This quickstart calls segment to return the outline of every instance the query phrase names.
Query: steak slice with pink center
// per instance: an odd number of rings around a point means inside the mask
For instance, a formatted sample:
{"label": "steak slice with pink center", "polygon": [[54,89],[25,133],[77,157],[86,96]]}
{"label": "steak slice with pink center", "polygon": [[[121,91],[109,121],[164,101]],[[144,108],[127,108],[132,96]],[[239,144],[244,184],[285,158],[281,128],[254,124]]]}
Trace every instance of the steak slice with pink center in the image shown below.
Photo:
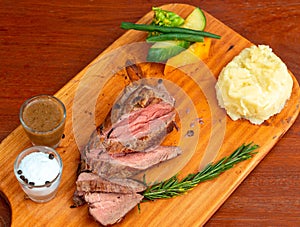
{"label": "steak slice with pink center", "polygon": [[89,170],[105,178],[122,178],[131,177],[156,165],[162,162],[172,159],[183,153],[179,147],[171,146],[159,146],[153,149],[152,149],[147,152],[143,152],[129,153],[123,156],[114,156],[109,154],[105,152],[100,152],[95,149],[86,154],[86,162]]}
{"label": "steak slice with pink center", "polygon": [[119,153],[123,153],[136,152],[138,151],[143,152],[147,151],[151,146],[153,148],[161,144],[165,137],[169,132],[173,130],[175,119],[176,112],[173,106],[172,107],[169,103],[163,102],[148,105],[147,107],[136,110],[128,114],[123,115],[119,121],[118,121],[109,128],[102,132],[103,143],[110,154]]}
{"label": "steak slice with pink center", "polygon": [[89,211],[93,218],[100,223],[105,226],[114,224],[118,222],[131,210],[143,199],[143,196],[139,194],[129,194],[107,193],[88,193],[84,195],[85,201],[89,203]]}

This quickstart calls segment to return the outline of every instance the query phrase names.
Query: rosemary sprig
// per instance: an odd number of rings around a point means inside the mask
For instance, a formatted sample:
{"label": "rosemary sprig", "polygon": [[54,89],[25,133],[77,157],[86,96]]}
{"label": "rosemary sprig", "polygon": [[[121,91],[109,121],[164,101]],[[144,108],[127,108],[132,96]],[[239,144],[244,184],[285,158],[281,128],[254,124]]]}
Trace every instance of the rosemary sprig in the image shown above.
{"label": "rosemary sprig", "polygon": [[231,168],[236,164],[248,159],[252,158],[257,152],[253,151],[260,146],[250,143],[246,145],[244,144],[238,148],[229,156],[223,158],[216,163],[211,163],[206,166],[202,171],[195,173],[188,174],[187,176],[180,180],[178,179],[178,175],[176,175],[167,180],[153,185],[147,188],[143,193],[144,198],[143,201],[152,201],[158,199],[165,198],[170,198],[181,195],[192,189],[200,183],[209,180],[211,180],[217,177],[222,173]]}

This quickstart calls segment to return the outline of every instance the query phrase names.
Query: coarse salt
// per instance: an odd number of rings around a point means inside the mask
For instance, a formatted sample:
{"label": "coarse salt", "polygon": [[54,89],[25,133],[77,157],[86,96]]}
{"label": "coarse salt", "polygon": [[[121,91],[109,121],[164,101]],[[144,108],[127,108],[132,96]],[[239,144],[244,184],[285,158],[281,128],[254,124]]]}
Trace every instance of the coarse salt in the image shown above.
{"label": "coarse salt", "polygon": [[60,170],[59,164],[55,158],[50,159],[48,154],[41,152],[33,152],[23,158],[19,166],[19,170],[23,171],[22,172],[22,174],[27,180],[28,178],[28,182],[33,182],[35,186],[44,185],[46,181],[52,182],[50,181],[52,181],[56,178],[59,173],[59,168]]}

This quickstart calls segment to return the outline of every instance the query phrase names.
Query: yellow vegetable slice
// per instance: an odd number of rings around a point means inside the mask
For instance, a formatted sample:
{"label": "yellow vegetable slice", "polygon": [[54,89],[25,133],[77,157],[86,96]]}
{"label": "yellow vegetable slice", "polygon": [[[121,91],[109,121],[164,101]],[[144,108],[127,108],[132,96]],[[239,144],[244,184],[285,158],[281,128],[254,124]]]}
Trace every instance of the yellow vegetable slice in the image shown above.
{"label": "yellow vegetable slice", "polygon": [[188,49],[183,51],[177,55],[167,60],[165,67],[164,72],[165,75],[171,72],[174,68],[178,68],[184,66],[184,65],[193,64],[199,62],[200,60],[204,60],[208,58],[211,44],[211,39],[209,38],[205,38],[203,43],[197,42],[192,44]]}

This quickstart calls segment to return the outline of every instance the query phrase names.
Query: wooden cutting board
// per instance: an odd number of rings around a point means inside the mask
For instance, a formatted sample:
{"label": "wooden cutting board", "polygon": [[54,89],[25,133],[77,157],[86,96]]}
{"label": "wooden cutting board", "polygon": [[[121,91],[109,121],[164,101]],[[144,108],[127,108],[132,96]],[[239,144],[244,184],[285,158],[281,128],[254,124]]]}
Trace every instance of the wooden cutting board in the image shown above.
{"label": "wooden cutting board", "polygon": [[[183,160],[167,163],[179,167],[182,175],[198,170],[204,159],[210,160],[213,158],[218,159],[227,155],[243,143],[253,142],[261,146],[258,153],[252,159],[239,164],[216,179],[199,185],[195,189],[180,197],[141,204],[140,214],[136,207],[116,226],[199,226],[204,224],[264,157],[291,126],[294,122],[299,112],[299,85],[292,73],[294,84],[291,98],[281,113],[271,118],[260,126],[255,126],[244,120],[234,121],[223,115],[214,116],[211,105],[215,105],[215,99],[208,100],[206,96],[213,97],[195,81],[190,79],[183,70],[176,70],[167,75],[163,75],[164,65],[141,63],[139,65],[144,73],[145,77],[152,77],[163,78],[179,86],[184,97],[177,107],[187,111],[186,106],[192,105],[191,112],[201,119],[201,124],[197,125],[197,144],[189,144],[183,138],[185,126],[191,123],[189,118],[181,118],[179,122],[181,130],[168,136],[165,142],[169,144],[176,144],[181,143],[187,150],[191,148],[193,152]],[[126,44],[144,41],[146,33],[135,31],[128,31],[117,40],[84,69],[70,81],[55,95],[64,102],[67,109],[67,119],[65,131],[65,137],[57,150],[61,155],[64,166],[61,184],[56,197],[50,202],[43,204],[38,204],[24,198],[24,194],[13,174],[13,163],[18,153],[31,145],[22,128],[18,127],[5,139],[0,143],[0,162],[1,166],[0,175],[0,189],[7,197],[10,203],[12,211],[12,226],[99,226],[89,215],[87,206],[76,208],[70,208],[75,187],[77,165],[80,160],[80,154],[77,144],[82,145],[81,136],[89,137],[89,130],[85,133],[78,134],[78,128],[81,129],[91,121],[98,123],[103,120],[119,90],[129,81],[122,77],[122,69],[116,70],[114,63],[108,61],[102,66],[103,58]],[[206,30],[221,35],[222,39],[213,41],[209,57],[205,62],[211,74],[216,78],[223,67],[244,48],[253,44],[207,13],[207,22]],[[104,72],[103,66],[111,77],[103,89],[97,89],[91,84],[85,89],[94,91],[88,95],[78,95],[78,90],[84,91],[82,85],[84,85],[83,79],[90,77],[101,78],[100,72]],[[170,4],[162,6],[185,17],[193,10],[193,6],[182,4]],[[92,114],[86,107],[90,94],[96,95],[96,110]],[[147,24],[151,21],[153,14],[150,12],[138,22]],[[222,128],[216,127],[215,120],[220,120]],[[214,91],[214,87],[211,87],[210,91]]]}

